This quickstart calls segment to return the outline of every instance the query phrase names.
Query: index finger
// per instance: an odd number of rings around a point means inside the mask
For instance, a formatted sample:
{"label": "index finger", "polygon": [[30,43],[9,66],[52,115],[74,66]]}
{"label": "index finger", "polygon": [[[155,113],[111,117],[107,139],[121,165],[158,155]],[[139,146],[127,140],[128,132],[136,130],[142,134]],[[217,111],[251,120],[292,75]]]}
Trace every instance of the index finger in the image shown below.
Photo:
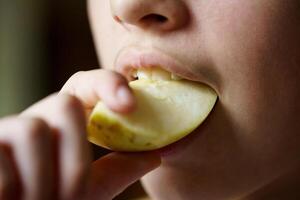
{"label": "index finger", "polygon": [[65,84],[59,93],[67,93],[77,97],[81,101],[84,106],[86,110],[91,111],[98,101],[101,100],[112,110],[118,112],[127,113],[133,110],[135,105],[135,100],[133,96],[132,92],[128,86],[127,80],[121,75],[116,72],[108,70],[100,69],[95,70],[81,72],[78,72],[71,77]]}

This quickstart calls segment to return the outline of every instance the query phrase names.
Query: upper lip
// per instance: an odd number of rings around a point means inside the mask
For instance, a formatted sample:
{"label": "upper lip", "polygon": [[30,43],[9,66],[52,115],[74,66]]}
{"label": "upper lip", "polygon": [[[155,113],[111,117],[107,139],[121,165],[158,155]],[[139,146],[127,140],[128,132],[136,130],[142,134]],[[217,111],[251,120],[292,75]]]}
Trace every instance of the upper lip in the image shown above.
{"label": "upper lip", "polygon": [[132,73],[134,71],[143,68],[148,68],[157,67],[169,72],[186,79],[192,80],[196,80],[195,75],[185,66],[176,59],[159,50],[155,49],[149,49],[137,47],[128,47],[121,50],[116,58],[115,63],[115,70],[125,76],[129,80],[133,80]]}

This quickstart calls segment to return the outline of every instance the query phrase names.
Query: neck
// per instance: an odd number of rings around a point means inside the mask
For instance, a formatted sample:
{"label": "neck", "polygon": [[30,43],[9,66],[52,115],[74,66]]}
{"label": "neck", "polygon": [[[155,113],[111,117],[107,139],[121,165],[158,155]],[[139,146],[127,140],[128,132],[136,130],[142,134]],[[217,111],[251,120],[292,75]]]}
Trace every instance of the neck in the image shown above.
{"label": "neck", "polygon": [[299,200],[300,198],[300,165],[292,170],[278,178],[269,184],[255,192],[243,199],[244,200],[295,200]]}

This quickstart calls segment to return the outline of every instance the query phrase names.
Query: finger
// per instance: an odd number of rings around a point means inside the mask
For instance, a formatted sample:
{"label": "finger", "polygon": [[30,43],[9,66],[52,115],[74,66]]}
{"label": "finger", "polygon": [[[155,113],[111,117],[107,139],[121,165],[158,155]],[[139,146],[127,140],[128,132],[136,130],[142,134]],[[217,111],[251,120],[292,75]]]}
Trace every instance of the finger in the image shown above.
{"label": "finger", "polygon": [[78,99],[70,95],[62,94],[61,96],[53,95],[45,99],[32,107],[22,114],[26,116],[34,116],[39,117],[48,122],[51,128],[55,130],[58,136],[58,152],[59,156],[58,160],[60,192],[59,190],[61,199],[74,199],[81,191],[82,187],[85,183],[88,170],[91,161],[90,154],[90,150],[86,138],[86,122],[82,104]]}
{"label": "finger", "polygon": [[23,192],[23,199],[28,200],[51,199],[51,195],[53,191],[53,187],[52,174],[53,170],[52,166],[51,147],[51,140],[50,129],[44,121],[34,118],[11,118],[1,122],[1,128],[5,133],[0,134],[0,140],[9,143],[13,151],[13,156],[15,164],[15,168],[19,174]]}
{"label": "finger", "polygon": [[116,112],[127,113],[133,110],[135,106],[135,100],[126,80],[123,76],[113,71],[106,70],[100,69],[89,71],[83,72],[79,72],[73,75],[66,83],[63,87],[60,93],[68,93],[75,96],[80,99],[83,103],[85,108],[91,110],[100,99],[111,109]]}
{"label": "finger", "polygon": [[21,187],[20,186],[17,175],[14,169],[15,169],[9,146],[5,144],[0,144],[0,199],[7,200],[20,198]]}
{"label": "finger", "polygon": [[132,154],[124,153],[112,153],[94,162],[92,166],[91,175],[90,186],[88,190],[88,199],[111,199],[120,193],[126,188],[133,183],[139,179],[144,175],[150,171],[156,168],[160,165],[160,158],[158,154],[154,153],[136,153]]}

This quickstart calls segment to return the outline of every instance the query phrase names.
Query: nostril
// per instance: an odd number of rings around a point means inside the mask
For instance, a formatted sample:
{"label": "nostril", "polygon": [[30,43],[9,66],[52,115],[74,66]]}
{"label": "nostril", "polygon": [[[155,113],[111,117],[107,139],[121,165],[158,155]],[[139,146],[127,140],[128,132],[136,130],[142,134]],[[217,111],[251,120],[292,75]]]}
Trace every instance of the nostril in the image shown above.
{"label": "nostril", "polygon": [[114,20],[116,22],[128,31],[134,30],[138,29],[147,30],[147,32],[165,32],[172,31],[176,30],[185,26],[189,23],[189,16],[190,18],[189,10],[184,0],[109,0],[111,8],[111,13]]}
{"label": "nostril", "polygon": [[147,23],[164,23],[168,21],[168,18],[162,15],[156,14],[149,14],[145,16],[140,19],[142,21],[140,22]]}

